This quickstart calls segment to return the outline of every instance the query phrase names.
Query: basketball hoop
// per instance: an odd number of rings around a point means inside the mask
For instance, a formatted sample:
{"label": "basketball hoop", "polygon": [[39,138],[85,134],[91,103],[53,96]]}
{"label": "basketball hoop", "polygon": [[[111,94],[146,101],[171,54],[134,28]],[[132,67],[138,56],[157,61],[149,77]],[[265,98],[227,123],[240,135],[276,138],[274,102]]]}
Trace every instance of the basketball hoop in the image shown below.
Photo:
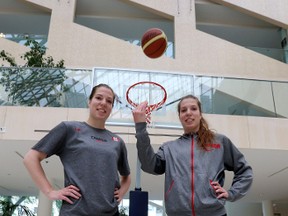
{"label": "basketball hoop", "polygon": [[134,84],[129,87],[126,93],[126,98],[127,102],[135,108],[142,102],[147,101],[148,105],[146,109],[146,121],[150,126],[151,122],[151,113],[155,110],[161,107],[165,102],[167,98],[167,94],[165,88],[161,85],[155,82],[147,81],[141,81],[143,82],[138,82]]}

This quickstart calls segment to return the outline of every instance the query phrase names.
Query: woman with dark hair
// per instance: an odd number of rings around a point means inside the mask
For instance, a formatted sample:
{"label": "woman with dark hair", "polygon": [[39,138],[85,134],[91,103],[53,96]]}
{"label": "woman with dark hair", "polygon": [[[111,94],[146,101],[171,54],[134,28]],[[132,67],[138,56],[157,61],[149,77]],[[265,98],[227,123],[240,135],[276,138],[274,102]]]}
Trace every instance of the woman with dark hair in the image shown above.
{"label": "woman with dark hair", "polygon": [[[106,216],[119,215],[118,209],[118,205],[129,188],[131,180],[130,175],[130,170],[127,158],[127,151],[124,141],[118,136],[105,128],[105,123],[112,110],[115,98],[113,90],[107,84],[100,84],[94,87],[89,97],[89,116],[86,122],[70,121],[62,122],[55,127],[33,147],[24,157],[24,163],[36,185],[50,200],[64,200],[60,210],[60,216],[86,216],[97,215]],[[41,165],[42,160],[53,155],[59,156],[63,165],[65,178],[64,188],[60,189],[55,189],[49,182]],[[121,179],[118,178],[120,173]]]}
{"label": "woman with dark hair", "polygon": [[[167,216],[222,216],[227,214],[224,205],[226,201],[236,201],[245,195],[251,186],[253,178],[252,168],[248,164],[243,155],[225,135],[214,133],[209,127],[207,122],[202,115],[201,104],[197,97],[191,95],[187,95],[181,99],[178,105],[178,117],[183,127],[184,133],[176,140],[170,141],[163,144],[155,154],[150,142],[149,134],[146,129],[146,121],[145,110],[147,106],[147,102],[142,103],[132,111],[135,123],[138,154],[142,170],[155,175],[159,175],[165,173],[165,205]],[[234,172],[233,182],[229,190],[223,188],[225,177],[225,170]]]}

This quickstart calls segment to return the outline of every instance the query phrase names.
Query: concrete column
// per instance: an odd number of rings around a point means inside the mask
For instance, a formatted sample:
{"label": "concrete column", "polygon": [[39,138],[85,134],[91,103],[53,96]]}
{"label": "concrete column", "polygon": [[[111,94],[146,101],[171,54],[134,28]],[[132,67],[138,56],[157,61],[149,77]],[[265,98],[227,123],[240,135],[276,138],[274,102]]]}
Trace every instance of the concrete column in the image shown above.
{"label": "concrete column", "polygon": [[263,216],[273,216],[274,212],[273,214],[273,206],[272,201],[268,200],[264,200],[266,201],[262,201],[262,208]]}
{"label": "concrete column", "polygon": [[38,202],[37,216],[44,216],[51,215],[52,213],[52,207],[53,201],[49,200],[42,192],[40,192],[38,198],[38,200],[39,204]]}

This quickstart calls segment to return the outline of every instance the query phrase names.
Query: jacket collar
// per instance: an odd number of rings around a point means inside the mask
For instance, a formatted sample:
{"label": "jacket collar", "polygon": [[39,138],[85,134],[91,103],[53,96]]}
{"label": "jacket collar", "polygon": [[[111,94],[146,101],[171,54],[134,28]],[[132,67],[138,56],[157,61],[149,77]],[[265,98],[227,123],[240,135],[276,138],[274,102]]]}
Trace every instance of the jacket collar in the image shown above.
{"label": "jacket collar", "polygon": [[198,133],[190,132],[192,133],[185,133],[179,138],[183,138],[187,139],[193,137],[197,137],[198,135]]}

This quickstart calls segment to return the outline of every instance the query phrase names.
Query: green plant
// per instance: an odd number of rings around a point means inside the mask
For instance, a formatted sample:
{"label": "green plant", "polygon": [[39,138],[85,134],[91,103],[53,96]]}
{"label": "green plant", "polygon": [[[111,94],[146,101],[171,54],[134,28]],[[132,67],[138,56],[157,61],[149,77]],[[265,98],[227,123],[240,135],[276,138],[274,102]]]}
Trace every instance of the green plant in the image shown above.
{"label": "green plant", "polygon": [[16,67],[17,65],[15,61],[15,58],[12,57],[10,53],[6,53],[3,49],[0,53],[0,57],[1,57],[3,61],[6,61],[11,65],[9,66]]}
{"label": "green plant", "polygon": [[127,216],[126,212],[127,208],[122,206],[121,206],[119,210],[119,216]]}
{"label": "green plant", "polygon": [[[26,62],[22,67],[33,67],[38,68],[42,67],[49,68],[64,68],[64,60],[60,60],[59,62],[55,63],[54,64],[54,60],[52,56],[46,56],[46,47],[35,40],[28,38],[24,45],[27,47],[30,47],[30,50],[26,52],[22,55],[20,57],[27,61]],[[11,67],[21,67],[21,66],[17,64],[14,57],[9,53],[8,53],[4,50],[3,49],[0,53],[0,59],[1,57],[3,61],[5,61],[9,63]]]}
{"label": "green plant", "polygon": [[15,203],[13,203],[12,198],[12,196],[8,196],[6,197],[1,197],[0,202],[0,215],[3,216],[12,216],[15,211],[18,210],[18,212],[21,212],[21,215],[31,216],[35,216],[33,213],[27,206],[21,205],[22,202],[28,198],[24,196],[20,197],[19,198]]}
{"label": "green plant", "polygon": [[52,56],[46,56],[46,47],[34,40],[28,38],[24,45],[31,49],[19,56],[27,62],[24,65],[20,66],[16,63],[15,58],[10,54],[3,50],[0,53],[0,58],[9,63],[11,67],[6,67],[1,69],[1,74],[0,85],[4,86],[6,92],[8,92],[8,101],[13,104],[32,106],[55,106],[53,107],[61,106],[60,100],[61,96],[61,92],[68,91],[64,83],[67,78],[64,70],[60,70],[64,67],[64,60],[55,63]]}

